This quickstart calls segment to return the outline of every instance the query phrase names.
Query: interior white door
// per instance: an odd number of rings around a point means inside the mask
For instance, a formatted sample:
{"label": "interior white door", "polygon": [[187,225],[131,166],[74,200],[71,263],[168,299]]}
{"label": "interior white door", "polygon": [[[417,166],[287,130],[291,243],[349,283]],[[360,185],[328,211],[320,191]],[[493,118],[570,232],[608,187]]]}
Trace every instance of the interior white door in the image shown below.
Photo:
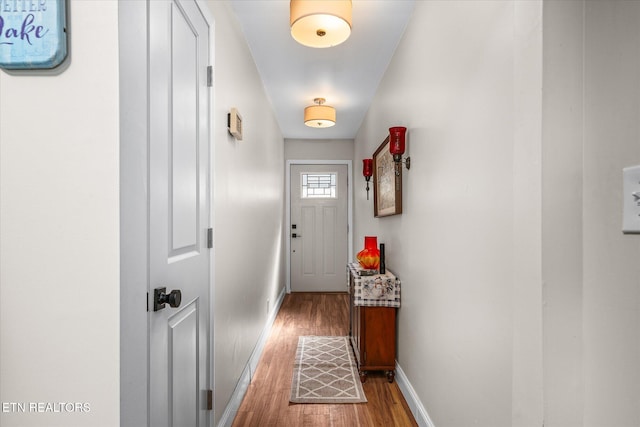
{"label": "interior white door", "polygon": [[291,245],[291,288],[293,292],[326,292],[345,291],[345,267],[348,260],[348,165],[309,165],[293,164],[290,171],[291,183],[291,228],[290,233]]}
{"label": "interior white door", "polygon": [[[164,0],[149,2],[150,54],[149,80],[150,84],[149,199],[150,306],[149,405],[151,427],[208,426],[207,393],[209,386],[209,288],[210,255],[207,243],[210,206],[208,181],[210,172],[209,139],[209,90],[207,86],[207,67],[209,63],[209,27],[195,0]],[[165,294],[181,291],[181,301],[173,300],[173,307],[168,301],[163,308],[155,307],[154,293],[166,287]]]}

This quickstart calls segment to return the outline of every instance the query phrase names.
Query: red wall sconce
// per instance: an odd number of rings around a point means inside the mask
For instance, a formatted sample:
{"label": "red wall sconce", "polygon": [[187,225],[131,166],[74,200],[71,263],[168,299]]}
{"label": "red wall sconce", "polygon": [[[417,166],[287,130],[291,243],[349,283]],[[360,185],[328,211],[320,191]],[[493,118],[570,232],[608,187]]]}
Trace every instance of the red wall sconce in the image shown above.
{"label": "red wall sconce", "polygon": [[369,182],[372,176],[373,172],[373,159],[363,159],[363,176],[365,177],[366,181],[367,200],[369,200]]}
{"label": "red wall sconce", "polygon": [[[390,152],[393,156],[394,162],[399,163],[404,163],[407,169],[410,169],[410,157],[407,157],[403,162],[402,156],[405,152],[406,138],[406,127],[389,127],[390,148]],[[396,169],[396,174],[399,175],[400,171]]]}

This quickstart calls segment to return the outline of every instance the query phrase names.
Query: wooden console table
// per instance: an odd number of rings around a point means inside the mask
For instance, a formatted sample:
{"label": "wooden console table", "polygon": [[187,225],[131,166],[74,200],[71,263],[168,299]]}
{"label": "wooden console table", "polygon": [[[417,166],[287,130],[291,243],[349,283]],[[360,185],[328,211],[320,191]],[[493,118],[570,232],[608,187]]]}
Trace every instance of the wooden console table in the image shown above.
{"label": "wooden console table", "polygon": [[355,354],[361,381],[365,383],[367,371],[385,370],[389,382],[393,382],[395,375],[396,343],[396,311],[400,304],[400,282],[388,269],[385,275],[360,276],[362,270],[358,263],[351,263],[347,265],[350,300],[350,341]]}

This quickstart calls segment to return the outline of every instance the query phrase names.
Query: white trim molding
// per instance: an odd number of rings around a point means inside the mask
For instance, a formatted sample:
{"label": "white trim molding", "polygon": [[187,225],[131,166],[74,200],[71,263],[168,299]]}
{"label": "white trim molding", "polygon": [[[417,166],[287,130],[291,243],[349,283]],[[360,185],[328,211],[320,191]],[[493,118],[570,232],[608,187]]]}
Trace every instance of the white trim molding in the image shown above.
{"label": "white trim molding", "polygon": [[245,366],[231,397],[218,424],[218,427],[231,427],[241,403],[248,389],[270,333],[277,314],[284,299],[285,293],[285,288],[283,288],[280,293],[274,307],[271,311],[259,338],[249,359]]}
{"label": "white trim molding", "polygon": [[396,360],[396,374],[395,379],[418,425],[422,427],[435,427],[435,425],[432,421],[414,389],[398,362]]}

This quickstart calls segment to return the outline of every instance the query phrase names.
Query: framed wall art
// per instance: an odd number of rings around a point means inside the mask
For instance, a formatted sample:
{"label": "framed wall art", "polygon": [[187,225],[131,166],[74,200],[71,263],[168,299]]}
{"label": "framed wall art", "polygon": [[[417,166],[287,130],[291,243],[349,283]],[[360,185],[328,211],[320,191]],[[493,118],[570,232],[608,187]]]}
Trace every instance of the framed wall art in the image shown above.
{"label": "framed wall art", "polygon": [[394,215],[402,213],[402,163],[394,163],[389,146],[389,137],[386,138],[374,153],[373,158],[374,217],[382,217]]}
{"label": "framed wall art", "polygon": [[1,0],[0,5],[0,68],[11,70],[49,69],[54,68],[61,64],[67,56],[66,0]]}

